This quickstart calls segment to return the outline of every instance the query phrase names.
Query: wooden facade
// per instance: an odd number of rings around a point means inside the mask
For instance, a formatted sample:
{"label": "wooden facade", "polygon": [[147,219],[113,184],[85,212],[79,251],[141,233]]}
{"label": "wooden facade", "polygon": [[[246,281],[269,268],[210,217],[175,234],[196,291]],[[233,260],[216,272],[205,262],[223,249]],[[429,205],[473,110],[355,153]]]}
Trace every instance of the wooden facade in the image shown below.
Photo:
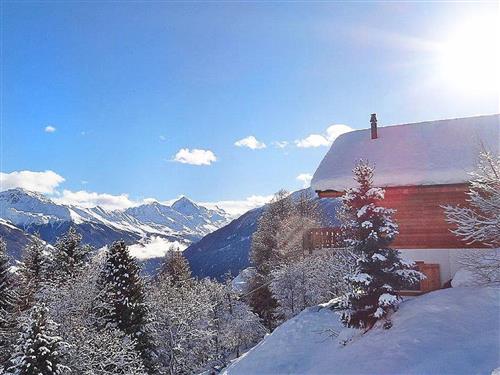
{"label": "wooden facade", "polygon": [[[391,246],[402,249],[444,249],[473,248],[484,247],[479,244],[469,245],[459,239],[450,231],[453,227],[446,222],[443,205],[467,206],[467,199],[468,184],[406,186],[385,188],[385,198],[380,204],[385,207],[396,209],[394,217],[399,227],[399,234]],[[329,191],[318,191],[319,197],[340,197],[343,192]]]}
{"label": "wooden facade", "polygon": [[[441,249],[453,249],[476,248],[484,247],[479,244],[469,245],[459,239],[451,232],[452,226],[446,222],[445,212],[442,206],[448,205],[457,206],[467,206],[467,198],[468,184],[406,186],[385,188],[385,198],[380,204],[385,207],[395,209],[394,218],[399,227],[399,234],[391,245],[392,248],[410,250],[415,249],[431,249],[437,251]],[[440,269],[440,264],[417,261],[417,269],[426,275],[426,279],[422,280],[419,285],[400,291],[402,295],[417,295],[441,288]],[[339,228],[318,228],[310,231],[306,237],[306,244],[311,252],[316,249],[341,247]],[[317,194],[322,198],[333,198],[340,197],[344,192],[330,191],[321,191]]]}
{"label": "wooden facade", "polygon": [[[328,249],[341,249],[344,245],[342,241],[340,228],[336,227],[327,227],[325,228],[315,228],[310,230],[304,237],[304,248],[310,255],[317,250]],[[399,294],[408,296],[417,295],[431,291],[436,290],[441,288],[440,272],[440,268],[439,264],[431,263],[426,263],[422,261],[416,261],[416,268],[427,277],[417,285],[414,285],[405,290],[401,290]]]}

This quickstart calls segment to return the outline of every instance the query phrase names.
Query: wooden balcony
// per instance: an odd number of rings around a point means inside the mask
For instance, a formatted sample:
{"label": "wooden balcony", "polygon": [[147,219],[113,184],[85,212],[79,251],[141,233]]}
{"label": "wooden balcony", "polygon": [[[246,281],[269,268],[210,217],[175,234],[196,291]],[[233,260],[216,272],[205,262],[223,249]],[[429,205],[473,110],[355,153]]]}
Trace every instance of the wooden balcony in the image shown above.
{"label": "wooden balcony", "polygon": [[304,248],[307,253],[307,251],[311,254],[315,250],[324,249],[339,248],[344,246],[341,237],[341,233],[340,228],[336,227],[328,227],[324,228],[315,228],[306,233],[304,237]]}
{"label": "wooden balcony", "polygon": [[[327,227],[325,228],[315,228],[306,233],[304,237],[304,252],[311,254],[315,251],[323,249],[335,249],[344,247],[340,227]],[[441,289],[440,268],[439,264],[430,263],[426,263],[422,261],[416,261],[416,268],[426,276],[426,279],[422,280],[418,285],[409,286],[408,289],[401,290],[399,294],[409,296],[414,295],[418,295],[435,290]]]}

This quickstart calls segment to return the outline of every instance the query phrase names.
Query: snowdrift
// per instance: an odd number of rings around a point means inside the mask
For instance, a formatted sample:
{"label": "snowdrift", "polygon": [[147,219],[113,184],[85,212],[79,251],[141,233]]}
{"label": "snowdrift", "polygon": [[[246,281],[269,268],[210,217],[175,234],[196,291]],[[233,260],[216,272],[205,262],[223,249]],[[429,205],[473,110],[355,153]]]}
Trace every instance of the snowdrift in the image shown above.
{"label": "snowdrift", "polygon": [[500,287],[464,287],[440,290],[403,302],[398,310],[392,317],[393,327],[388,330],[377,328],[356,337],[345,346],[339,343],[339,338],[332,335],[332,331],[341,331],[341,337],[347,333],[343,328],[336,313],[327,308],[316,307],[308,309],[279,327],[255,347],[228,367],[223,374],[230,375],[257,374],[357,374],[394,374],[457,375],[490,374],[500,366]]}

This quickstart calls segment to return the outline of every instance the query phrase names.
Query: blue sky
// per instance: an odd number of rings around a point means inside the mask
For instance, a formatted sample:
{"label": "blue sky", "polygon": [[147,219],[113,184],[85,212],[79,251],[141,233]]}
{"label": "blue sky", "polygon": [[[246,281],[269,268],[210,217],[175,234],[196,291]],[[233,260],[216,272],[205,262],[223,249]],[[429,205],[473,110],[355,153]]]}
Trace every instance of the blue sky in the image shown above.
{"label": "blue sky", "polygon": [[[259,200],[282,188],[295,191],[304,185],[296,176],[313,173],[329,146],[297,147],[316,144],[296,142],[315,134],[327,140],[326,129],[333,124],[345,124],[355,129],[369,126],[369,114],[376,111],[381,125],[499,112],[499,94],[493,79],[471,60],[469,66],[451,66],[449,61],[443,63],[443,46],[449,46],[455,35],[476,35],[485,46],[479,53],[490,53],[487,42],[493,40],[490,30],[477,35],[477,26],[498,18],[498,3],[401,3],[222,2],[3,2],[2,7],[2,131],[1,166],[4,189],[16,183],[58,196],[64,194],[68,200],[99,200],[102,194],[127,200],[137,202],[150,197],[165,201],[183,194],[196,200],[206,202]],[[194,157],[210,165],[194,165],[175,161],[176,154],[190,157],[192,149],[205,150]],[[234,142],[254,135],[260,148],[237,147]],[[51,171],[65,180],[49,175],[11,175],[17,171]],[[459,49],[467,56],[478,40],[473,40]],[[289,142],[281,149],[274,142]],[[27,185],[22,178],[36,180]]]}

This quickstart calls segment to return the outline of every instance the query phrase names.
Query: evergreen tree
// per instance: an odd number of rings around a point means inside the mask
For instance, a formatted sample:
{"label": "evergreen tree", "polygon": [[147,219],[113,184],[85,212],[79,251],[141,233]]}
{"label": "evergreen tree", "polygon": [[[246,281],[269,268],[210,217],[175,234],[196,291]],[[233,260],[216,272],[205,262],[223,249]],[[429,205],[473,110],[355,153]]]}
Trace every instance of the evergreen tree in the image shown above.
{"label": "evergreen tree", "polygon": [[167,252],[164,257],[164,261],[160,270],[159,275],[162,276],[169,276],[172,283],[176,284],[184,282],[191,279],[191,270],[188,262],[180,250],[172,245]]}
{"label": "evergreen tree", "polygon": [[63,282],[80,271],[88,256],[92,249],[89,245],[81,245],[82,236],[78,233],[74,227],[71,227],[65,235],[58,239],[55,245],[55,249],[52,267],[53,276],[57,282]]}
{"label": "evergreen tree", "polygon": [[346,244],[352,248],[358,259],[355,271],[347,277],[352,289],[345,297],[342,305],[345,309],[342,319],[347,326],[358,328],[371,328],[378,319],[387,318],[386,328],[390,327],[390,323],[387,319],[388,312],[395,310],[400,298],[397,291],[407,285],[419,281],[423,275],[417,271],[413,270],[414,264],[401,258],[399,251],[390,248],[389,246],[398,233],[398,227],[391,217],[394,211],[377,205],[384,197],[384,190],[373,187],[373,169],[368,162],[360,161],[354,169],[354,178],[359,186],[347,190],[342,198],[343,202],[343,228],[350,236]]}
{"label": "evergreen tree", "polygon": [[16,294],[14,290],[13,282],[8,258],[6,252],[6,246],[2,239],[0,239],[0,362],[1,364],[5,363],[9,356],[15,329],[15,318]]}
{"label": "evergreen tree", "polygon": [[256,271],[249,283],[249,288],[251,292],[248,297],[248,302],[253,309],[261,318],[268,329],[273,329],[275,325],[274,311],[277,305],[276,301],[273,297],[269,287],[271,280],[270,275],[273,268],[278,263],[280,258],[279,250],[279,237],[283,222],[290,216],[294,209],[292,200],[286,191],[282,190],[276,194],[259,220],[257,229],[253,235],[250,253],[250,257]]}
{"label": "evergreen tree", "polygon": [[44,253],[46,248],[40,237],[36,234],[24,250],[21,265],[17,273],[18,273],[20,280],[19,307],[22,312],[32,307],[35,303],[36,296],[44,285],[48,277],[47,270],[48,264],[47,257]]}
{"label": "evergreen tree", "polygon": [[62,375],[70,372],[69,368],[63,364],[64,358],[64,352],[67,346],[60,337],[52,335],[56,325],[47,317],[48,313],[48,309],[43,305],[35,305],[32,309],[31,313],[22,326],[16,348],[6,372],[8,375]]}
{"label": "evergreen tree", "polygon": [[145,289],[138,265],[129,253],[128,249],[123,241],[117,241],[109,248],[103,270],[98,283],[100,291],[100,303],[97,307],[97,314],[108,324],[112,327],[116,327],[129,336],[135,341],[137,350],[141,355],[144,365],[150,374],[156,373],[155,356],[151,328],[150,312],[145,299]]}
{"label": "evergreen tree", "polygon": [[53,288],[44,288],[44,300],[48,301],[48,307],[51,312],[51,317],[59,326],[64,328],[60,333],[63,340],[69,344],[67,365],[71,368],[73,374],[92,375],[110,375],[114,374],[143,375],[147,373],[143,366],[140,354],[135,348],[135,342],[118,328],[103,327],[99,324],[100,320],[93,310],[98,292],[97,283],[99,279],[104,262],[104,254],[95,254],[85,265],[83,270],[68,281]]}

